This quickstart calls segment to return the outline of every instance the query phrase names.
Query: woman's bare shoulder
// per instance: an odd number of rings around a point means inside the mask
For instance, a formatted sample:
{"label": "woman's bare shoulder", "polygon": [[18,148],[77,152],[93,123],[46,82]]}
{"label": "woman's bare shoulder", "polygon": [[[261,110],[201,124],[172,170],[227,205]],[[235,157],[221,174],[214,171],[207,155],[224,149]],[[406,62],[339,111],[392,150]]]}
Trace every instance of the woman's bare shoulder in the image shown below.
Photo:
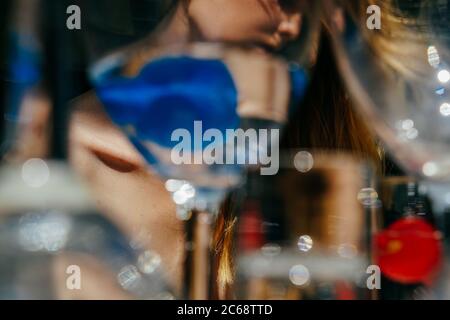
{"label": "woman's bare shoulder", "polygon": [[[114,125],[107,113],[105,112],[102,104],[94,92],[90,91],[80,96],[71,101],[71,114],[69,123],[70,131],[69,138],[70,148],[72,151],[72,155],[75,155],[74,151],[79,150],[87,151],[94,154],[98,157],[101,153],[103,161],[107,157],[110,159],[118,159],[123,163],[128,163],[135,167],[143,167],[145,162],[126,137],[118,127]],[[109,159],[107,163],[112,163]]]}
{"label": "woman's bare shoulder", "polygon": [[71,112],[76,113],[83,113],[87,112],[92,113],[103,112],[103,108],[101,103],[96,94],[95,91],[89,91],[75,98],[70,102],[70,106]]}

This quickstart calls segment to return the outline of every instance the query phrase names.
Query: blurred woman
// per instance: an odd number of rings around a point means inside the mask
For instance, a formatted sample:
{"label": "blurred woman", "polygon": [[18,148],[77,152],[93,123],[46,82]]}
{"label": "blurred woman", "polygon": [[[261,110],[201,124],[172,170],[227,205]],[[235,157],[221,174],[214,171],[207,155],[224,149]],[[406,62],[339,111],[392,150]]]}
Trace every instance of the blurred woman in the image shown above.
{"label": "blurred woman", "polygon": [[[168,280],[178,293],[180,292],[183,274],[182,269],[184,257],[184,233],[183,222],[176,218],[176,208],[161,180],[148,167],[145,162],[120,131],[111,122],[94,93],[89,93],[74,101],[75,109],[71,119],[70,142],[70,158],[75,169],[84,177],[96,198],[99,209],[106,214],[131,238],[143,244],[145,248],[153,250],[161,256],[162,264]],[[253,0],[180,0],[168,1],[160,0],[158,12],[162,12],[159,23],[147,39],[148,47],[153,48],[175,43],[186,43],[192,41],[218,41],[248,46],[255,46],[265,51],[275,51],[283,48],[286,43],[298,37],[301,26],[301,15],[292,1]],[[227,228],[222,221],[218,224],[217,257],[220,262],[218,281],[224,286],[232,281],[229,254],[229,240]],[[135,63],[140,64],[138,54]],[[231,223],[227,219],[226,226]]]}
{"label": "blurred woman", "polygon": [[[107,116],[93,92],[76,99],[71,122],[70,146],[71,160],[74,167],[86,180],[97,200],[98,206],[132,238],[137,235],[146,247],[159,253],[168,279],[177,292],[181,289],[184,252],[184,235],[183,222],[177,219],[175,213],[176,209],[162,182],[148,167],[139,154]],[[257,46],[264,50],[275,51],[283,48],[285,44],[300,36],[302,17],[294,0],[177,0],[169,1],[159,0],[160,21],[148,39],[149,47],[196,40],[203,41],[222,41]],[[381,167],[383,160],[382,151],[373,135],[362,118],[354,110],[333,57],[326,22],[318,44],[318,52],[313,58],[315,66],[309,90],[300,109],[290,120],[281,147],[288,148],[327,149],[350,152]],[[223,205],[216,227],[214,240],[217,269],[218,297],[229,297],[227,288],[233,283],[232,250],[232,234],[234,222],[232,196]],[[359,19],[365,22],[365,7],[382,1],[347,1],[348,8]],[[399,28],[400,22],[386,17],[386,33],[393,28]],[[372,49],[378,53],[383,46],[383,33]]]}

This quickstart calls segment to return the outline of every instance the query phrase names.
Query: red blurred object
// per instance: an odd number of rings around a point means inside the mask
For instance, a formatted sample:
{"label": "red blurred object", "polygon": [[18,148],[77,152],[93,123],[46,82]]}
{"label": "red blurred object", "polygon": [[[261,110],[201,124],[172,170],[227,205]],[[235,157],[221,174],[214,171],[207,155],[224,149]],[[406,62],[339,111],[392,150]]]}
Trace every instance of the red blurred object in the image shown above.
{"label": "red blurred object", "polygon": [[335,285],[336,291],[336,300],[355,300],[358,298],[357,297],[354,291],[354,287],[349,283],[344,281],[337,281]]}
{"label": "red blurred object", "polygon": [[440,233],[431,225],[423,219],[416,217],[408,217],[399,220],[393,224],[387,229],[376,235],[374,241],[376,262],[384,275],[392,280],[405,284],[421,283],[428,284],[432,281],[432,279],[440,264],[442,253],[442,246],[440,240]]}
{"label": "red blurred object", "polygon": [[257,250],[261,248],[264,244],[264,234],[262,225],[263,225],[262,215],[260,211],[260,208],[257,202],[248,201],[244,206],[244,210],[241,214],[239,230],[239,246],[240,250],[247,251]]}

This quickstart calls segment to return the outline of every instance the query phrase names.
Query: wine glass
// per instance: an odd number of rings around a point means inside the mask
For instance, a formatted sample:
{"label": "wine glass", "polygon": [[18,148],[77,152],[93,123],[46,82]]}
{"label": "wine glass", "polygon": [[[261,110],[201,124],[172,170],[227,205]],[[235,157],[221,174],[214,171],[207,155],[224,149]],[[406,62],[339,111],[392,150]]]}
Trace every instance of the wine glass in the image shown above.
{"label": "wine glass", "polygon": [[[19,0],[12,5],[10,19],[12,28],[8,28],[8,72],[5,111],[0,122],[5,122],[5,137],[0,143],[0,244],[0,299],[166,299],[172,296],[159,264],[161,259],[150,251],[145,251],[127,238],[111,220],[98,212],[87,191],[64,161],[48,160],[51,137],[47,134],[51,127],[64,127],[58,114],[65,114],[64,89],[51,81],[60,77],[66,65],[72,62],[67,52],[67,42],[57,39],[61,55],[66,59],[53,64],[51,70],[42,70],[43,62],[50,56],[54,58],[52,46],[42,40],[50,34],[62,35],[58,31],[67,27],[58,23],[57,31],[41,28],[43,17],[53,16],[55,20],[64,21],[66,12],[38,0],[29,1]],[[49,100],[56,96],[58,103],[54,109]],[[50,108],[54,111],[54,122],[50,123]],[[58,137],[65,136],[64,130],[58,130]],[[53,71],[59,73],[58,77],[52,78]],[[44,77],[49,83],[40,83]],[[55,19],[62,16],[63,20]]]}
{"label": "wine glass", "polygon": [[227,192],[242,182],[242,174],[246,168],[259,169],[261,174],[273,174],[277,172],[278,141],[280,132],[290,113],[299,103],[307,84],[307,68],[310,63],[311,44],[317,29],[317,2],[299,1],[294,5],[302,11],[302,31],[298,39],[278,53],[259,47],[251,43],[201,42],[180,41],[162,45],[153,42],[151,37],[95,59],[90,70],[91,79],[99,99],[115,124],[119,126],[154,171],[165,181],[165,185],[177,206],[177,216],[188,223],[188,244],[194,242],[192,256],[197,257],[191,267],[195,285],[186,285],[185,295],[196,298],[207,298],[210,294],[210,254],[209,249],[211,225],[218,213],[219,207]]}
{"label": "wine glass", "polygon": [[[415,177],[417,185],[427,184],[430,191],[428,195],[434,204],[445,203],[445,195],[448,191],[448,181],[450,177],[450,103],[450,31],[448,27],[450,20],[450,9],[448,1],[393,1],[373,2],[363,1],[355,2],[324,0],[324,7],[337,59],[346,83],[359,111],[375,131],[390,154],[407,173]],[[445,230],[443,223],[445,216],[444,210],[438,209],[435,223],[441,230]],[[401,218],[393,228],[403,227]],[[414,226],[408,226],[409,219],[404,227],[414,231]]]}
{"label": "wine glass", "polygon": [[142,250],[126,237],[111,221],[97,211],[94,203],[85,187],[67,165],[61,162],[31,159],[21,165],[5,165],[0,168],[0,241],[0,299],[14,299],[24,300],[47,299],[165,299],[173,298],[173,293],[166,280],[160,264],[160,258],[151,251]]}
{"label": "wine glass", "polygon": [[450,102],[449,29],[450,9],[446,1],[390,1],[370,7],[368,2],[351,2],[327,0],[324,1],[337,58],[351,93],[357,102],[360,111],[377,132],[386,147],[408,173],[435,180],[448,180],[450,176],[449,148],[450,140],[450,126],[448,125],[450,113]]}

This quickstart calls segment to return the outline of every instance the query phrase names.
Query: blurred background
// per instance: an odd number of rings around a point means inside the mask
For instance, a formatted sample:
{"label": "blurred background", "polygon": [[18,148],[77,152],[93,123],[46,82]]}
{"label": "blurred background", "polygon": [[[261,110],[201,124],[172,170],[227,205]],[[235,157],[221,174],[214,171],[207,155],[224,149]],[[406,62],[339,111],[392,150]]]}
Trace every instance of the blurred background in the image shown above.
{"label": "blurred background", "polygon": [[[278,28],[283,46],[256,45],[252,38],[234,39],[235,35],[245,35],[245,27],[221,38],[204,36],[202,26],[205,2],[194,0],[199,5],[188,9],[188,23],[179,17],[184,11],[178,1],[152,0],[5,0],[0,3],[0,205],[0,299],[280,299],[388,300],[393,299],[450,299],[448,240],[450,235],[449,97],[450,69],[450,1],[331,1],[277,1],[277,12],[282,12]],[[170,160],[170,132],[181,127],[193,134],[192,121],[203,121],[205,129],[236,129],[281,130],[280,141],[244,142],[232,147],[235,154],[260,155],[277,145],[280,170],[273,176],[260,175],[261,164],[175,166]],[[382,30],[368,30],[368,7],[375,4],[381,11]],[[81,30],[67,28],[69,8],[81,8]],[[187,38],[176,38],[187,24],[193,29]],[[205,18],[206,29],[214,29],[215,22]],[[252,1],[268,10],[268,1]],[[206,149],[203,144],[189,156]]]}

